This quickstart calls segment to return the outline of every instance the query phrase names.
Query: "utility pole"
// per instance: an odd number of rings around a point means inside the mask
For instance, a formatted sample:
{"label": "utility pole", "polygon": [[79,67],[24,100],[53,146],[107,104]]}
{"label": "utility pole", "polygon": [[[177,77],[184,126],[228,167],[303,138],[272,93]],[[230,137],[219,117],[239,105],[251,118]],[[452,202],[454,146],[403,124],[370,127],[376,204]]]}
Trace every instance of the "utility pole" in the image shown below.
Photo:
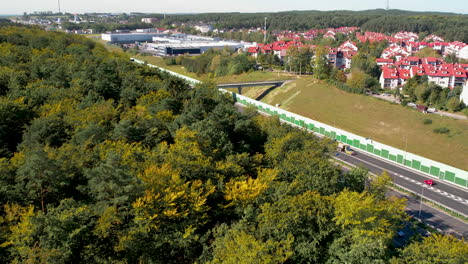
{"label": "utility pole", "polygon": [[386,8],[387,12],[389,9],[389,0],[387,0],[387,4]]}
{"label": "utility pole", "polygon": [[267,29],[267,17],[265,17],[264,32],[264,44],[266,44]]}
{"label": "utility pole", "polygon": [[58,0],[58,10],[60,14],[61,12],[60,0]]}

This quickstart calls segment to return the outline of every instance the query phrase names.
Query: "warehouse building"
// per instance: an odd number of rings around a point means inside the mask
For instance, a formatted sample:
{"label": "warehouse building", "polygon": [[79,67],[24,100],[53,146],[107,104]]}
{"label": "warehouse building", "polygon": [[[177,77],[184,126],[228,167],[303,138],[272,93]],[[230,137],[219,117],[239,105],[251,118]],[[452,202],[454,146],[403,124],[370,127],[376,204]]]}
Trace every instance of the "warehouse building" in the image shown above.
{"label": "warehouse building", "polygon": [[157,55],[162,56],[175,56],[185,54],[191,54],[195,55],[198,54],[202,54],[210,49],[222,49],[226,47],[232,50],[236,51],[245,48],[245,43],[238,42],[216,41],[210,42],[197,42],[175,43],[152,43],[147,45],[150,50],[155,50]]}
{"label": "warehouse building", "polygon": [[164,33],[148,32],[141,33],[137,32],[131,32],[129,33],[105,33],[101,35],[101,39],[114,43],[124,43],[145,42],[151,42],[153,41],[153,37],[163,37],[168,35]]}

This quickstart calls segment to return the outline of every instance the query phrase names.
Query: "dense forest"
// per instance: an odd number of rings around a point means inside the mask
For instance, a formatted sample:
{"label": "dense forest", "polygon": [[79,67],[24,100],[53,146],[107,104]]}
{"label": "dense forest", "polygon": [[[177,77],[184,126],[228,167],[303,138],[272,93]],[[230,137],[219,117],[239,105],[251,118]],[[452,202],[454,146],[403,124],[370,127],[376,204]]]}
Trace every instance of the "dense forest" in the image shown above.
{"label": "dense forest", "polygon": [[326,155],[334,147],[333,142],[318,139],[308,133],[280,124],[279,119],[260,116],[250,108],[241,113],[233,106],[233,100],[208,83],[193,88],[152,68],[134,64],[124,55],[111,53],[103,46],[83,37],[31,28],[4,26],[0,28],[0,263],[384,263],[467,263],[468,250],[467,244],[449,236],[435,235],[425,238],[416,236],[401,248],[395,248],[392,241],[397,231],[407,219],[402,199],[386,199],[384,193],[389,177],[384,174],[367,183],[367,171],[358,168],[344,174]]}
{"label": "dense forest", "polygon": [[268,17],[268,30],[286,30],[303,31],[311,29],[336,28],[338,27],[353,26],[361,27],[363,31],[372,31],[386,33],[393,33],[401,31],[411,31],[419,33],[423,35],[436,34],[446,38],[447,41],[459,41],[468,42],[468,15],[464,15],[449,13],[425,12],[413,12],[398,10],[386,10],[379,9],[375,10],[355,11],[293,11],[273,13],[213,13],[182,15],[171,15],[160,22],[170,25],[173,23],[182,23],[199,22],[212,23],[217,29],[263,28],[264,22],[264,18]]}

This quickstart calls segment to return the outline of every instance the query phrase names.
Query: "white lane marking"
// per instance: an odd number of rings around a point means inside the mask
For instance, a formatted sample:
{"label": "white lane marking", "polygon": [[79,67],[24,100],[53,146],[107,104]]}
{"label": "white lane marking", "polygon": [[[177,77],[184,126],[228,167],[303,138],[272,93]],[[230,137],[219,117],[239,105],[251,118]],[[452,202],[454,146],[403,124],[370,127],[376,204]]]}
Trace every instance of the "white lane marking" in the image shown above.
{"label": "white lane marking", "polygon": [[[413,179],[407,177],[393,172],[393,171],[386,169],[383,168],[379,166],[366,161],[358,158],[355,156],[351,156],[354,158],[364,163],[366,163],[370,165],[380,169],[384,171],[386,171],[398,177],[406,179],[421,186],[424,185],[426,184],[424,183],[418,182]],[[468,200],[465,201],[465,200],[459,197],[448,193],[444,191],[440,191],[440,193],[450,199],[457,201],[457,202],[462,201],[464,201],[461,203],[467,203],[468,205]],[[427,186],[432,188],[434,188],[429,190],[438,190],[431,186]]]}

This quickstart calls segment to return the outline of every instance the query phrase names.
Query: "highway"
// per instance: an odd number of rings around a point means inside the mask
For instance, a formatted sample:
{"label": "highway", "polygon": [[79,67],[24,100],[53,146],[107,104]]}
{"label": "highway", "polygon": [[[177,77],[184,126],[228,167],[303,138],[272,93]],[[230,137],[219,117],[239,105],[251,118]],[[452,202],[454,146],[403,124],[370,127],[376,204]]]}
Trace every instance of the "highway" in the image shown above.
{"label": "highway", "polygon": [[[449,184],[434,178],[386,161],[357,150],[352,149],[358,154],[353,156],[339,152],[332,154],[336,159],[355,166],[363,166],[369,170],[372,174],[380,174],[386,170],[392,179],[394,184],[402,187],[418,195],[422,195],[424,198],[465,216],[468,217],[468,191],[460,187]],[[423,182],[428,179],[432,179],[435,183],[432,187]],[[235,105],[238,110],[242,113],[244,105],[237,103]],[[441,230],[448,231],[444,226],[450,225],[439,224]],[[458,229],[457,233],[463,233],[461,229],[467,227],[462,225],[462,227]],[[427,219],[423,217],[428,215],[422,211],[422,216],[423,220]],[[451,216],[446,215],[445,218],[455,219]],[[314,133],[317,136],[322,137],[320,134]],[[269,116],[268,114],[262,113],[261,114]],[[428,209],[428,206],[423,207]]]}
{"label": "highway", "polygon": [[[335,158],[342,161],[358,166],[361,165],[367,168],[371,172],[375,174],[381,174],[385,169],[393,179],[394,184],[401,186],[416,194],[421,195],[425,198],[468,217],[468,192],[460,187],[455,186],[436,179],[388,162],[361,152],[355,150],[357,154],[353,156],[342,153],[335,153]],[[433,179],[435,183],[432,187],[422,182],[428,179]]]}
{"label": "highway", "polygon": [[[467,217],[468,213],[468,190],[447,183],[430,176],[424,175],[420,173],[383,160],[360,151],[356,149],[357,155],[352,156],[342,153],[334,153],[335,158],[344,162],[357,166],[361,165],[367,168],[371,173],[380,174],[386,170],[392,178],[395,184],[436,203]],[[446,219],[461,222],[454,218],[431,207],[423,207],[424,211],[421,210],[421,216],[422,220],[430,222],[431,220],[428,215],[438,215]],[[455,228],[457,229],[456,233],[465,235],[468,230],[465,221],[455,227],[452,225],[438,225],[436,220],[432,225],[445,231],[451,230]],[[427,179],[433,179],[436,184],[432,186],[428,186],[422,182]],[[235,107],[242,113],[244,105],[235,102]],[[408,207],[413,213],[409,212],[410,214],[414,215],[414,200],[413,205]],[[313,134],[320,136],[318,133]]]}
{"label": "highway", "polygon": [[[442,233],[451,234],[459,238],[463,238],[468,239],[468,224],[459,219],[455,218],[440,210],[434,208],[423,203],[421,204],[419,199],[416,198],[411,195],[406,194],[393,190],[389,190],[386,196],[393,196],[407,199],[405,211],[410,215],[420,220],[431,227]],[[421,214],[419,214],[419,210],[421,207]]]}

